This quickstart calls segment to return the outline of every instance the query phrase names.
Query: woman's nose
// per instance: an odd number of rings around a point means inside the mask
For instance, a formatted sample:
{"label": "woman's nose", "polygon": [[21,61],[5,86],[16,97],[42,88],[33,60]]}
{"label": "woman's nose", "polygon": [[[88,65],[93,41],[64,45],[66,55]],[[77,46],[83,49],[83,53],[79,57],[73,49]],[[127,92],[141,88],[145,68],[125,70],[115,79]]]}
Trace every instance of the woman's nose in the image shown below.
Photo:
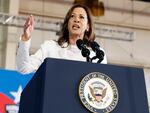
{"label": "woman's nose", "polygon": [[74,22],[79,22],[80,21],[78,17],[75,17]]}

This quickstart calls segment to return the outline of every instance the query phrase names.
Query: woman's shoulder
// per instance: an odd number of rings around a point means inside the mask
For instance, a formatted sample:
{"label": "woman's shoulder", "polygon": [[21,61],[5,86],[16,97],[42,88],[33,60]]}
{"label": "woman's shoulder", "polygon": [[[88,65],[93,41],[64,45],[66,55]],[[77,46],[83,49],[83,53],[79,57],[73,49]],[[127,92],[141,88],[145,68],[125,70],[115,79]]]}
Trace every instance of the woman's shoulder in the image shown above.
{"label": "woman's shoulder", "polygon": [[58,47],[59,46],[57,41],[53,40],[45,40],[43,44],[41,45],[44,46],[48,47],[49,46],[54,47]]}
{"label": "woman's shoulder", "polygon": [[56,50],[60,48],[60,47],[57,41],[53,40],[45,40],[43,44],[41,45],[41,49],[45,51],[46,50],[47,51],[48,49],[48,51],[52,50]]}
{"label": "woman's shoulder", "polygon": [[45,39],[44,44],[55,44],[56,45],[57,44],[58,46],[58,42],[55,40],[46,40]]}

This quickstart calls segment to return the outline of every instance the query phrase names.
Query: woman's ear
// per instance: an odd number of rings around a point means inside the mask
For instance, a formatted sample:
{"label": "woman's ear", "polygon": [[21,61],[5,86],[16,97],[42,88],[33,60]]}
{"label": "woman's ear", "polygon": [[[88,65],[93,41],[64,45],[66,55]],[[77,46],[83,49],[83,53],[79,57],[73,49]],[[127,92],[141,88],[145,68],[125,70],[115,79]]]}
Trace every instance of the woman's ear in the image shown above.
{"label": "woman's ear", "polygon": [[89,29],[89,24],[87,24],[86,32],[87,31],[88,33]]}

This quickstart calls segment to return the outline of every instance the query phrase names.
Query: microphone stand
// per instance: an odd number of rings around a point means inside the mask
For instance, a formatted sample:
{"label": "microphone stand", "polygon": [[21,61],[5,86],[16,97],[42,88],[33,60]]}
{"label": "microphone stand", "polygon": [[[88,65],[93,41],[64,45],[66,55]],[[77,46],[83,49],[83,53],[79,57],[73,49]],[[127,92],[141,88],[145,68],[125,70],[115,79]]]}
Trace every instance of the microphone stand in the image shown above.
{"label": "microphone stand", "polygon": [[92,57],[91,60],[92,61],[98,58],[99,60],[98,59],[97,63],[101,63],[101,62],[104,58],[104,52],[101,50],[97,50],[96,52],[96,56]]}
{"label": "microphone stand", "polygon": [[88,56],[86,58],[87,63],[88,62],[92,62],[91,58]]}
{"label": "microphone stand", "polygon": [[103,59],[103,57],[99,57],[95,56],[91,58],[91,62],[96,59],[98,58],[99,60],[98,59],[97,63],[101,63],[101,62]]}
{"label": "microphone stand", "polygon": [[90,51],[86,48],[82,48],[81,51],[83,57],[86,57],[86,61],[89,62],[91,62],[91,58],[89,57],[90,53]]}

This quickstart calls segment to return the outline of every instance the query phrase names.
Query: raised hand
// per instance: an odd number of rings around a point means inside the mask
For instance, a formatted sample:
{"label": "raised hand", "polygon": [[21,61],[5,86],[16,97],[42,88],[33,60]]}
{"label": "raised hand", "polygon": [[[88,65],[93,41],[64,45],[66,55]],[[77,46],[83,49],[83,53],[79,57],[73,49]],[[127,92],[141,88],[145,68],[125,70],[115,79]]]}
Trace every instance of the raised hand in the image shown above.
{"label": "raised hand", "polygon": [[31,38],[31,34],[34,28],[34,19],[32,15],[30,15],[27,19],[24,25],[24,29],[21,39],[22,41],[26,41],[30,39]]}

